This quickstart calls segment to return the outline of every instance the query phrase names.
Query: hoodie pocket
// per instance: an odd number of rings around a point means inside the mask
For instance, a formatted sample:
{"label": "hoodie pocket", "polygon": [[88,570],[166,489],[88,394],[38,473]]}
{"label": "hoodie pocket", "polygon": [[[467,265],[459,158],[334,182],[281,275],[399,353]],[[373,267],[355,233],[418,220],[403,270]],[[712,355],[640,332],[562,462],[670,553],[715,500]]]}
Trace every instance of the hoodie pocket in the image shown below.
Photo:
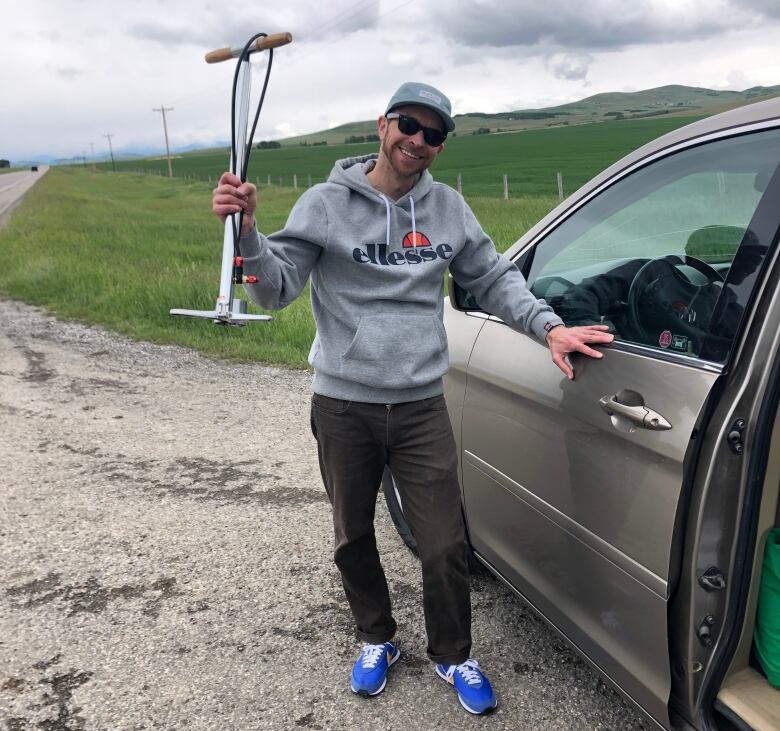
{"label": "hoodie pocket", "polygon": [[447,370],[448,366],[446,334],[441,320],[435,315],[411,315],[377,314],[361,317],[355,336],[342,357],[341,372],[343,378],[374,387],[403,389],[425,385],[441,377]]}

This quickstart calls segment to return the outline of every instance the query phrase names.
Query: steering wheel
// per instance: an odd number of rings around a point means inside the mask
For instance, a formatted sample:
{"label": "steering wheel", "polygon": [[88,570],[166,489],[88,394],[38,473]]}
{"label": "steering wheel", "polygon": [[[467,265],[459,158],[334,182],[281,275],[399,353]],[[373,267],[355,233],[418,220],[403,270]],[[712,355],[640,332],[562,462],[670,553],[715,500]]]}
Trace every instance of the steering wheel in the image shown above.
{"label": "steering wheel", "polygon": [[[628,296],[628,319],[634,335],[639,343],[655,345],[661,332],[668,330],[700,342],[706,331],[714,304],[712,296],[700,306],[702,316],[693,306],[697,297],[714,283],[723,283],[724,277],[710,265],[695,257],[684,255],[668,255],[651,259],[640,268],[631,283]],[[689,279],[682,270],[685,265],[701,273],[706,280],[704,284],[697,284]]]}

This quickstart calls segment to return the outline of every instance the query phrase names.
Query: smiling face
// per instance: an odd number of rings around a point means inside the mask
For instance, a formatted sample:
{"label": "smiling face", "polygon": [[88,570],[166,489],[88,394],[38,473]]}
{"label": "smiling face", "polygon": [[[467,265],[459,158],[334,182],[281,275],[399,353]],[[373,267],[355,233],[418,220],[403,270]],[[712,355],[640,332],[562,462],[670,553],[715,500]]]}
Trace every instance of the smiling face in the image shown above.
{"label": "smiling face", "polygon": [[[443,145],[432,147],[424,141],[422,129],[414,135],[405,135],[399,130],[397,120],[389,120],[383,116],[378,119],[378,129],[381,142],[378,166],[387,165],[394,175],[401,179],[412,179],[429,167],[443,149]],[[406,105],[393,109],[393,111],[412,117],[425,127],[432,127],[444,131],[443,121],[437,113],[426,107],[415,105]]]}

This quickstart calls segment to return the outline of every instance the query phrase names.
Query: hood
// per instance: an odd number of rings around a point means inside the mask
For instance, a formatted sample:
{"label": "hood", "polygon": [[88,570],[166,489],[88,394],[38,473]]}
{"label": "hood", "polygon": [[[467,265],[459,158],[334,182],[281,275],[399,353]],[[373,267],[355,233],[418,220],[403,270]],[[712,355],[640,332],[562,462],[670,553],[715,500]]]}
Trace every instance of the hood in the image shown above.
{"label": "hood", "polygon": [[[343,159],[336,162],[328,178],[328,183],[335,183],[343,185],[375,201],[381,201],[385,196],[371,186],[366,177],[366,173],[370,172],[379,156],[375,153],[367,155]],[[412,196],[417,204],[429,193],[433,185],[433,179],[429,172],[424,170],[413,187],[405,195],[394,202],[400,205]]]}
{"label": "hood", "polygon": [[396,201],[392,201],[385,195],[370,185],[366,177],[366,173],[371,171],[378,157],[377,153],[337,161],[328,179],[329,183],[341,184],[373,201],[384,204],[386,212],[386,244],[389,250],[391,239],[391,207],[394,205],[405,208],[407,203],[411,215],[412,233],[413,241],[417,239],[415,207],[433,188],[433,178],[427,170],[423,171],[414,186],[403,196]]}

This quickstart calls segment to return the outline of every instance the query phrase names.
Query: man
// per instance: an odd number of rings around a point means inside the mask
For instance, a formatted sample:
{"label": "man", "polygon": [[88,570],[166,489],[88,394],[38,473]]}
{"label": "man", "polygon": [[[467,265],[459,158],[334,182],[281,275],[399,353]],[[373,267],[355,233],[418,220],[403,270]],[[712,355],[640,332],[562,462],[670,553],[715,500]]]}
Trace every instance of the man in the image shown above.
{"label": "man", "polygon": [[444,272],[447,268],[486,310],[499,315],[509,326],[547,341],[554,363],[571,379],[574,374],[565,356],[574,351],[601,358],[587,343],[606,344],[613,339],[602,325],[567,329],[544,301],[532,297],[519,270],[498,254],[462,197],[449,186],[435,183],[427,170],[442,150],[447,134],[454,129],[449,100],[432,86],[408,82],[397,90],[378,122],[380,153],[337,162],[327,182],[307,190],[295,205],[283,230],[266,238],[255,229],[256,188],[226,172],[213,193],[213,212],[224,221],[226,216],[243,210],[240,246],[245,274],[257,276],[257,283],[245,286],[251,298],[267,310],[285,307],[300,294],[309,276],[317,333],[308,358],[314,369],[311,427],[317,440],[321,473],[333,510],[336,561],[363,647],[352,671],[351,690],[368,697],[384,690],[388,668],[400,657],[388,589],[377,551],[373,527],[375,503],[384,467],[391,467],[421,558],[428,653],[437,674],[456,689],[461,705],[476,715],[496,707],[495,694],[471,652],[469,578],[464,547],[465,537],[457,473],[457,454],[443,394],[442,378],[448,367],[446,334],[442,325]]}

